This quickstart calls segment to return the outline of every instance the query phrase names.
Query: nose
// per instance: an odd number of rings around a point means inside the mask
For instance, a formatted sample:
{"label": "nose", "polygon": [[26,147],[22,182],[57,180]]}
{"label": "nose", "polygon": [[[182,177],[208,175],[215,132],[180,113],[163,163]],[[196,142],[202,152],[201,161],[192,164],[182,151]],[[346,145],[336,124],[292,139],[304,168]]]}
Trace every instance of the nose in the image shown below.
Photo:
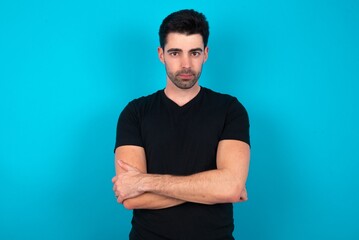
{"label": "nose", "polygon": [[186,55],[183,55],[181,60],[181,64],[182,68],[190,68],[190,57]]}

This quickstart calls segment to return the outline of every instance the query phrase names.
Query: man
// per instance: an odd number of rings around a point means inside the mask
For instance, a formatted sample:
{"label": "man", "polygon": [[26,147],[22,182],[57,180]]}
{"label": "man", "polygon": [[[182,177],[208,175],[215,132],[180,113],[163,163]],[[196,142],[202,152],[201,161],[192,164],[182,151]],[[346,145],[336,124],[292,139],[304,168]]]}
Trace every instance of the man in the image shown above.
{"label": "man", "polygon": [[130,233],[130,239],[144,239],[148,240],[165,239],[233,239],[233,203],[248,200],[245,185],[248,173],[250,152],[249,141],[249,122],[246,110],[234,97],[214,92],[199,85],[198,80],[201,74],[202,66],[208,57],[208,49],[207,45],[209,33],[208,23],[204,15],[193,10],[182,10],[171,14],[162,21],[159,33],[160,37],[159,58],[165,66],[167,76],[165,89],[148,96],[133,100],[125,108],[119,117],[115,150],[116,175],[112,180],[114,184],[113,189],[119,203],[123,204],[126,209],[133,209],[132,229]]}

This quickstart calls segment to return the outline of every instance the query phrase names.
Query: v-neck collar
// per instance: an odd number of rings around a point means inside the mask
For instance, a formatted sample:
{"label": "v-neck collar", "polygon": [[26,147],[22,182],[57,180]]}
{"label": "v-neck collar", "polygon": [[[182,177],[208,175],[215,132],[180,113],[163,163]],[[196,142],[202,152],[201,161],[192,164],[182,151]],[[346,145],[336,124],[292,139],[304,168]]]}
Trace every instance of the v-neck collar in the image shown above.
{"label": "v-neck collar", "polygon": [[197,102],[201,97],[203,95],[204,89],[203,87],[200,87],[200,90],[194,98],[193,98],[188,102],[182,106],[180,106],[172,100],[169,98],[167,96],[164,91],[164,90],[165,89],[161,90],[162,99],[163,98],[165,103],[170,107],[174,109],[183,110],[188,108]]}

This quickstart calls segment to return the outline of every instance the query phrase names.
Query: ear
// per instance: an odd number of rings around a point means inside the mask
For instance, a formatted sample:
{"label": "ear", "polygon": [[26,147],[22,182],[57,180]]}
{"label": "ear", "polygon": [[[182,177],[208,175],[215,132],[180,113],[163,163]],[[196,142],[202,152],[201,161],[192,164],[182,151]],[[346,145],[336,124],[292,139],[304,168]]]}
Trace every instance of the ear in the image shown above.
{"label": "ear", "polygon": [[164,63],[165,63],[164,56],[164,49],[162,47],[158,47],[157,51],[158,49],[158,56],[161,62]]}
{"label": "ear", "polygon": [[209,48],[206,46],[204,50],[204,62],[206,62],[208,58]]}

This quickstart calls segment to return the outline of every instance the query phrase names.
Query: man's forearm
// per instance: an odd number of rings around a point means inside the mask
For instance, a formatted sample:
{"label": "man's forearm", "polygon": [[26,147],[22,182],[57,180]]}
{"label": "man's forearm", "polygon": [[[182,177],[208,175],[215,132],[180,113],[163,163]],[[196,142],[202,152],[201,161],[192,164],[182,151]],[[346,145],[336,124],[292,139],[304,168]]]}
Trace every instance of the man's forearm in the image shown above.
{"label": "man's forearm", "polygon": [[179,205],[184,203],[185,201],[165,196],[160,195],[153,193],[144,193],[136,197],[127,199],[123,202],[124,207],[127,209],[162,209],[171,207]]}
{"label": "man's forearm", "polygon": [[240,179],[238,175],[236,176],[228,170],[221,169],[223,170],[216,169],[199,173],[189,176],[176,176],[168,175],[146,174],[141,178],[140,191],[149,192],[185,201],[208,204],[235,202],[240,201],[240,195],[245,186],[246,176]]}
{"label": "man's forearm", "polygon": [[205,171],[188,176],[179,176],[150,174],[144,173],[120,160],[118,161],[118,165],[123,172],[118,175],[113,179],[114,185],[114,190],[116,195],[120,201],[137,197],[145,193],[152,193],[189,202],[193,202],[205,204],[210,204],[236,202],[246,200],[246,195],[245,185],[248,174],[250,149],[248,144],[237,140],[221,140],[218,146],[217,155],[217,169]]}

